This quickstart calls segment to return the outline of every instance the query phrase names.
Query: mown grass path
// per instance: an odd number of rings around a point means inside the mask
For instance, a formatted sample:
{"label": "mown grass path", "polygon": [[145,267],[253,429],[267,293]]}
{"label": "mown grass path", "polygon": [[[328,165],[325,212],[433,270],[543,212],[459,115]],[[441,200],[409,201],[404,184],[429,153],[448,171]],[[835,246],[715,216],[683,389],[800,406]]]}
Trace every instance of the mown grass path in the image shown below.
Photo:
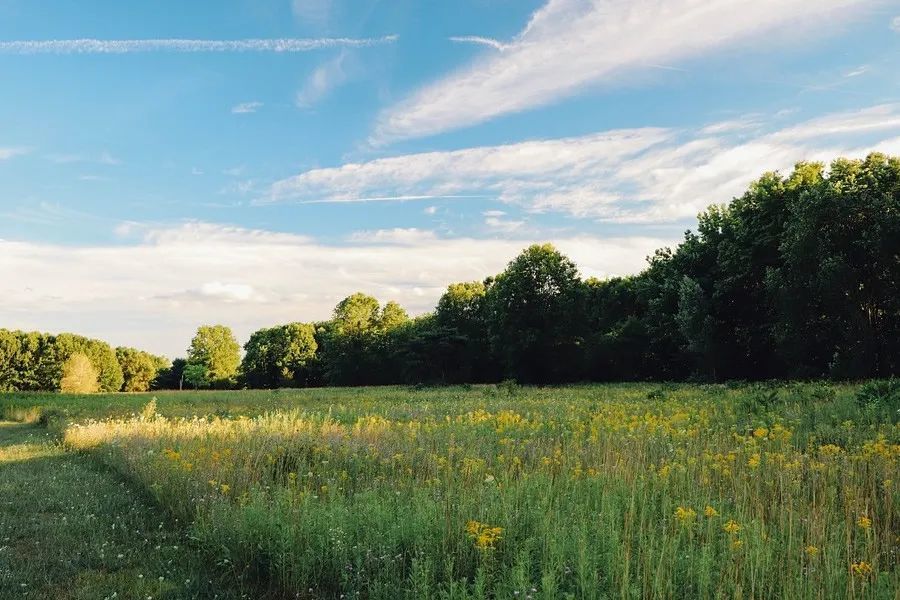
{"label": "mown grass path", "polygon": [[256,598],[252,592],[241,592],[235,582],[211,581],[208,569],[185,542],[183,535],[167,525],[157,510],[114,473],[80,455],[65,452],[48,431],[34,425],[0,422],[0,599],[26,598],[63,600],[116,598],[121,599]]}

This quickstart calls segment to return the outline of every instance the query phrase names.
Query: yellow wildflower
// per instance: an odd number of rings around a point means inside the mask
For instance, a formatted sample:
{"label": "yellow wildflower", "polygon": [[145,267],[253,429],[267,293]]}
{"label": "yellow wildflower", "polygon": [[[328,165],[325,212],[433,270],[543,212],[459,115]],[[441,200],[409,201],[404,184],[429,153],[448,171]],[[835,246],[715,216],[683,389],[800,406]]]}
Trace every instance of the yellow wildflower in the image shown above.
{"label": "yellow wildflower", "polygon": [[493,549],[495,545],[502,537],[502,528],[498,527],[492,527],[488,525],[474,520],[467,521],[465,529],[468,535],[473,541],[476,548],[484,551]]}
{"label": "yellow wildflower", "polygon": [[731,549],[735,551],[741,549],[743,545],[743,541],[739,539],[735,538],[731,540],[730,545]]}
{"label": "yellow wildflower", "polygon": [[873,573],[874,570],[871,564],[865,561],[859,561],[861,562],[852,563],[850,569],[852,574],[859,577],[865,577]]}
{"label": "yellow wildflower", "polygon": [[810,558],[814,558],[818,555],[819,551],[818,547],[817,547],[813,545],[807,545],[805,548],[805,552]]}
{"label": "yellow wildflower", "polygon": [[696,518],[696,513],[693,509],[680,506],[676,508],[674,515],[677,520],[682,523],[686,524],[690,524]]}
{"label": "yellow wildflower", "polygon": [[857,520],[857,524],[862,530],[867,530],[872,526],[872,519],[865,515],[860,515]]}
{"label": "yellow wildflower", "polygon": [[230,490],[230,485],[228,484],[221,484],[220,488],[222,493],[224,494],[228,494]]}
{"label": "yellow wildflower", "polygon": [[759,453],[754,453],[748,460],[747,464],[751,469],[755,469],[759,466],[761,457]]}
{"label": "yellow wildflower", "polygon": [[753,436],[756,438],[764,438],[768,436],[769,432],[768,428],[762,427],[757,427],[753,432]]}
{"label": "yellow wildflower", "polygon": [[726,522],[727,523],[723,526],[723,530],[728,533],[733,535],[740,531],[741,527],[738,523],[731,519]]}
{"label": "yellow wildflower", "polygon": [[718,516],[719,514],[714,507],[707,505],[704,510],[704,515],[709,518],[713,518]]}

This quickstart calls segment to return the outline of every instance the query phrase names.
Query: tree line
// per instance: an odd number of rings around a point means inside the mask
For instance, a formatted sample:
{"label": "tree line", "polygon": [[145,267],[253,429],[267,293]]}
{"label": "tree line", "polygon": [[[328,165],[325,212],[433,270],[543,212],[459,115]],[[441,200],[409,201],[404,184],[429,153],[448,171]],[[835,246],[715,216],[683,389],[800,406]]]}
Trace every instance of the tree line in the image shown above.
{"label": "tree line", "polygon": [[[799,163],[790,174],[766,173],[730,204],[712,206],[698,216],[697,231],[687,231],[678,247],[657,250],[640,275],[582,280],[573,262],[550,245],[532,245],[511,261],[504,271],[483,281],[450,284],[432,313],[412,318],[395,302],[380,303],[374,297],[357,292],[338,303],[329,321],[280,325],[255,331],[244,346],[244,357],[229,328],[220,325],[200,327],[185,357],[165,366],[159,361],[154,378],[133,375],[139,368],[121,366],[121,381],[113,362],[138,359],[119,348],[114,352],[102,343],[64,334],[55,338],[57,362],[76,351],[85,355],[97,371],[99,390],[141,386],[240,387],[264,388],[403,383],[441,384],[515,379],[527,383],[622,380],[707,380],[832,377],[840,380],[900,375],[900,158],[872,154],[863,160],[837,159],[827,169],[820,163]],[[0,371],[0,389],[59,389],[62,369],[25,350],[25,375]],[[31,334],[0,332],[0,360],[5,366],[6,338],[17,334],[31,348]]]}

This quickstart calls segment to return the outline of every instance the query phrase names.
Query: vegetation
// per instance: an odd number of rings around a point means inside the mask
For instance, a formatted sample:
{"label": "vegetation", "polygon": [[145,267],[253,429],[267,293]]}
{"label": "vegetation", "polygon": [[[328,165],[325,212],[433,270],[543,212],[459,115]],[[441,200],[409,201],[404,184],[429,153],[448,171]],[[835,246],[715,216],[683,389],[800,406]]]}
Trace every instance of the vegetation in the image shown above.
{"label": "vegetation", "polygon": [[65,444],[119,470],[148,493],[175,518],[187,524],[207,563],[235,565],[275,593],[310,598],[486,598],[491,597],[572,598],[632,597],[892,598],[900,582],[896,533],[900,527],[895,478],[900,454],[900,407],[897,383],[886,381],[861,386],[816,384],[764,385],[669,385],[645,384],[532,388],[511,384],[441,388],[361,388],[261,391],[160,393],[140,415],[125,414],[146,396],[21,395],[0,401],[7,416],[68,415],[78,422],[64,429]]}
{"label": "vegetation", "polygon": [[283,324],[258,330],[244,346],[244,360],[228,326],[200,326],[184,361],[167,362],[133,351],[114,353],[105,343],[74,336],[0,331],[0,390],[58,390],[63,364],[74,351],[85,353],[98,371],[101,391],[245,386],[263,388],[407,383],[436,384],[512,380],[539,384],[581,381],[670,380],[860,379],[900,375],[900,205],[900,159],[873,153],[864,160],[835,160],[827,171],[818,163],[800,163],[788,176],[767,173],[727,206],[713,206],[699,216],[697,232],[688,231],[679,247],[657,251],[642,274],[603,280],[581,280],[573,263],[548,244],[526,248],[502,273],[483,281],[451,284],[431,314],[411,319],[399,305],[357,292],[338,303],[329,322]]}
{"label": "vegetation", "polygon": [[60,391],[67,393],[93,393],[99,391],[98,373],[87,356],[81,353],[77,352],[71,355],[66,361],[63,366],[63,373],[60,382]]}
{"label": "vegetation", "polygon": [[98,600],[116,598],[165,599],[262,597],[244,587],[229,569],[209,569],[196,558],[196,551],[177,526],[165,520],[143,494],[125,485],[121,477],[87,458],[66,452],[46,429],[27,424],[0,423],[0,594],[0,598],[21,598],[79,600]]}

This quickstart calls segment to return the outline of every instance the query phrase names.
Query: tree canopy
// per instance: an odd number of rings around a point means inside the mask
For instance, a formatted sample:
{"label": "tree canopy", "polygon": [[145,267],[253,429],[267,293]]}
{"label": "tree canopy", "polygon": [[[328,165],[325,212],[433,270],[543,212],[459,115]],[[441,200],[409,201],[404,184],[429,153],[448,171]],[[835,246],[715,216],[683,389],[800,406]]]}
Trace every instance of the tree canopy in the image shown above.
{"label": "tree canopy", "polygon": [[[255,387],[499,381],[505,377],[538,384],[572,381],[700,379],[707,380],[826,377],[852,379],[900,375],[900,166],[900,159],[875,153],[862,160],[837,159],[827,169],[820,163],[799,163],[790,174],[766,173],[727,205],[713,205],[699,215],[696,231],[687,231],[678,246],[656,250],[641,273],[626,277],[582,280],[573,262],[549,244],[529,246],[500,273],[480,281],[450,284],[433,313],[411,318],[399,304],[357,292],[338,302],[329,321],[280,325],[257,330],[245,344],[243,362],[231,329],[220,325],[199,327],[185,359],[169,363],[149,354],[70,334],[53,335],[0,330],[0,390],[59,390],[69,358],[82,354],[96,372],[100,391],[179,387],[182,380],[192,387],[245,385]],[[86,373],[88,364],[77,357],[78,366]]]}

